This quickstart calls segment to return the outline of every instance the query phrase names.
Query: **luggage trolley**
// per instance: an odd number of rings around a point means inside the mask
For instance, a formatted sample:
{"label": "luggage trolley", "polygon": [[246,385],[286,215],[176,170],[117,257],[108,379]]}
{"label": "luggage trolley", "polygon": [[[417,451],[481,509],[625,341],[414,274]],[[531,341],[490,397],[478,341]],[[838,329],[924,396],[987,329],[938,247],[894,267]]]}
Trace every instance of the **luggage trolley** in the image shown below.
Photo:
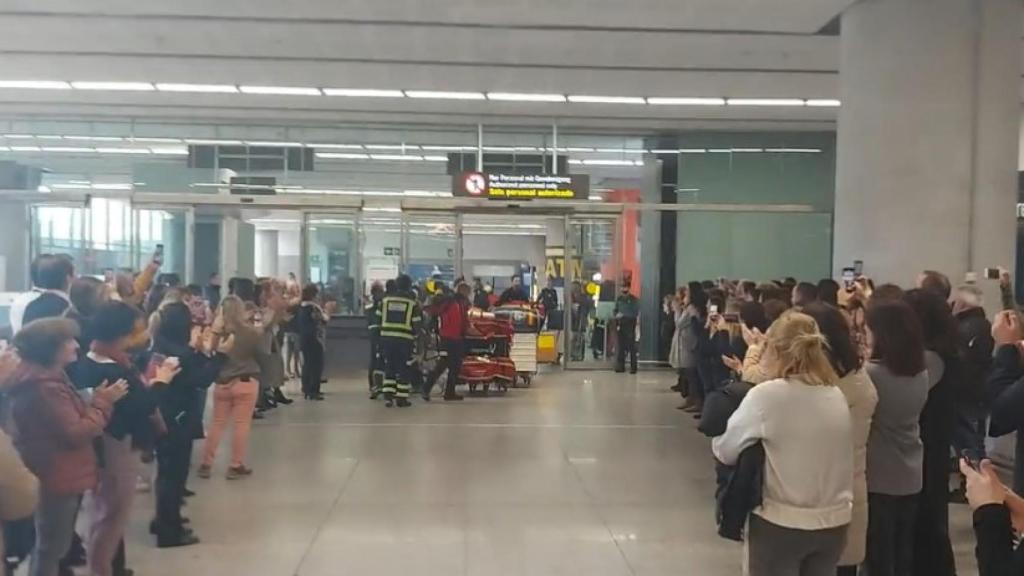
{"label": "luggage trolley", "polygon": [[532,378],[538,371],[537,352],[538,336],[541,325],[541,316],[535,308],[527,304],[508,304],[494,309],[494,317],[507,319],[513,331],[509,356],[516,365],[516,377],[512,387],[519,387],[520,382],[524,387],[529,387],[532,383]]}

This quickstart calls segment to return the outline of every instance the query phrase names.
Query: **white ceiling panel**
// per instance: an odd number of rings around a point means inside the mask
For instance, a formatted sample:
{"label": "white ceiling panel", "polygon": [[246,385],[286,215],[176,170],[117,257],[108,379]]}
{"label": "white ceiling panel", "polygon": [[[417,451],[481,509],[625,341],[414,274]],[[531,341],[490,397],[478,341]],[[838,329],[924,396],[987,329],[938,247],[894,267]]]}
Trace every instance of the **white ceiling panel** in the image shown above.
{"label": "white ceiling panel", "polygon": [[634,0],[627,2],[620,0],[435,0],[292,0],[285,2],[274,0],[92,0],[7,0],[1,5],[6,13],[26,12],[93,15],[102,14],[136,17],[169,16],[199,18],[205,17],[262,19],[371,20],[397,22],[434,22],[498,27],[507,26],[551,26],[648,29],[761,31],[813,33],[842,11],[853,0]]}
{"label": "white ceiling panel", "polygon": [[364,61],[544,67],[641,68],[664,70],[709,69],[836,71],[838,64],[838,38],[833,36],[810,36],[759,34],[680,33],[592,30],[570,32],[546,29],[515,29],[493,30],[468,27],[442,27],[409,25],[296,23],[281,21],[215,21],[145,20],[127,25],[119,19],[82,19],[70,17],[15,16],[0,19],[0,51],[9,53],[104,54],[181,56],[206,59],[253,59],[274,66],[289,60],[289,65],[300,66],[306,61]]}

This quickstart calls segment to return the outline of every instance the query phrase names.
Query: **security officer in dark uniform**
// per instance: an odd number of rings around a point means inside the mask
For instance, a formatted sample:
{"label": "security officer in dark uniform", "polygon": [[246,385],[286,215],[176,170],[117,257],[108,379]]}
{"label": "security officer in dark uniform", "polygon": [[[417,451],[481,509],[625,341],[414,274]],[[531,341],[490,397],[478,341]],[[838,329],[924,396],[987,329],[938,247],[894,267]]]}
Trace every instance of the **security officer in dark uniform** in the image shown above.
{"label": "security officer in dark uniform", "polygon": [[411,378],[411,367],[416,339],[422,319],[421,309],[412,290],[412,282],[409,276],[402,274],[396,280],[396,288],[394,294],[385,294],[380,306],[380,346],[384,357],[385,373],[383,388],[387,406],[407,407],[411,405],[409,401]]}
{"label": "security officer in dark uniform", "polygon": [[621,373],[625,371],[625,357],[628,352],[630,356],[630,374],[636,374],[638,362],[636,344],[636,329],[639,312],[639,299],[631,293],[629,285],[624,285],[619,296],[616,298],[614,312],[616,322],[617,342],[617,349],[615,371]]}
{"label": "security officer in dark uniform", "polygon": [[370,340],[370,353],[368,375],[369,390],[371,399],[376,399],[382,390],[384,375],[384,365],[382,353],[380,347],[380,306],[385,294],[383,285],[376,281],[371,287],[371,298],[364,308],[364,312],[367,320]]}

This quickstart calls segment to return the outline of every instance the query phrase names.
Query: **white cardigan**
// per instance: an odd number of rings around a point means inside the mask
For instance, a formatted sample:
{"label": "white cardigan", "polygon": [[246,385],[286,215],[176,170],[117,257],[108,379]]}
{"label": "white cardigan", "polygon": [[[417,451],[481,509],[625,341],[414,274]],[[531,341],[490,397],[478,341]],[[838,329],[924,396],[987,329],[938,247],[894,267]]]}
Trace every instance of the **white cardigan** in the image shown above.
{"label": "white cardigan", "polygon": [[713,451],[717,459],[727,465],[734,465],[744,449],[761,441],[766,455],[763,503],[754,512],[767,521],[783,527],[806,530],[829,529],[849,524],[852,516],[853,486],[853,458],[851,417],[847,401],[837,386],[809,386],[792,378],[764,382],[752,388],[730,419],[725,434],[713,439]]}

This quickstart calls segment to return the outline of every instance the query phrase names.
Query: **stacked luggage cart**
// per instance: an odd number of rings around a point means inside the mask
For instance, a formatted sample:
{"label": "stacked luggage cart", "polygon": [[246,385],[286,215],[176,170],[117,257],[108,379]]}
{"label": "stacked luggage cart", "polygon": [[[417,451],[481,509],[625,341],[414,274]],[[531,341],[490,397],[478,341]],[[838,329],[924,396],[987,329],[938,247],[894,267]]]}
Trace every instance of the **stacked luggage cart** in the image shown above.
{"label": "stacked luggage cart", "polygon": [[469,327],[465,338],[466,354],[458,379],[467,385],[472,395],[481,390],[485,395],[489,393],[492,387],[499,392],[504,393],[515,384],[517,377],[517,365],[510,356],[514,334],[511,322],[507,319],[474,308],[469,314]]}

